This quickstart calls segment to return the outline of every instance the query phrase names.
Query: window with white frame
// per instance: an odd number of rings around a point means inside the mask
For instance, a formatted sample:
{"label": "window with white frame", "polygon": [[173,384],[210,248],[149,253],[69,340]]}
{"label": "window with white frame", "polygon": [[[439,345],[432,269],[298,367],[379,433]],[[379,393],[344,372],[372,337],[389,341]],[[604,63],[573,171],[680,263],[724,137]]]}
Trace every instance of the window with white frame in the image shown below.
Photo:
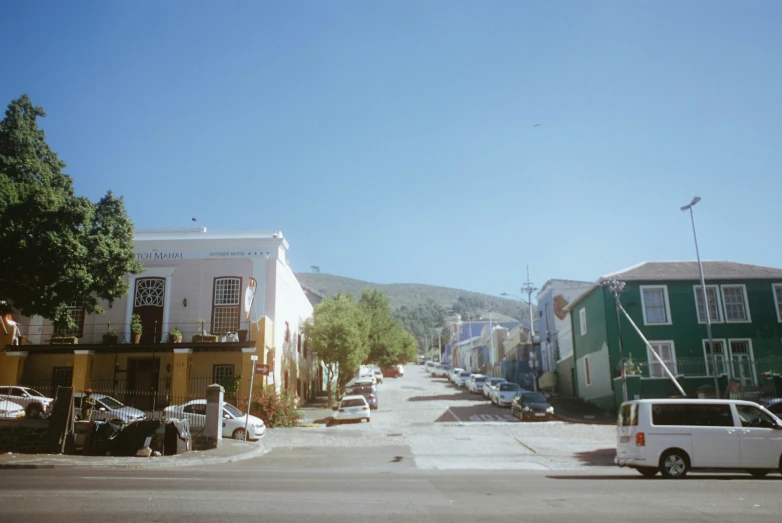
{"label": "window with white frame", "polygon": [[580,327],[580,333],[582,336],[587,334],[587,327],[586,312],[585,308],[583,308],[579,311]]}
{"label": "window with white frame", "polygon": [[591,374],[589,358],[590,357],[586,356],[584,358],[585,381],[585,386],[591,386],[592,382],[591,381]]}
{"label": "window with white frame", "polygon": [[237,332],[239,328],[240,316],[240,300],[241,278],[231,277],[222,277],[214,279],[213,308],[213,315],[211,332],[214,334],[223,334],[229,332]]}
{"label": "window with white frame", "polygon": [[753,357],[751,344],[751,340],[747,339],[729,339],[731,373],[732,378],[739,381],[742,386],[753,386],[757,384],[757,379]]}
{"label": "window with white frame", "polygon": [[[706,294],[708,298],[708,302],[709,318],[712,323],[722,323],[722,317],[717,286],[710,286],[706,285]],[[694,288],[699,323],[707,323],[702,289],[700,285],[694,286]]]}
{"label": "window with white frame", "polygon": [[675,349],[672,341],[666,341],[664,342],[659,341],[655,342],[650,342],[651,350],[647,345],[647,353],[649,368],[649,377],[654,378],[666,378],[667,376],[662,366],[656,357],[652,353],[652,349],[660,357],[671,372],[675,375],[677,374]]}
{"label": "window with white frame", "polygon": [[713,340],[713,347],[708,340],[703,340],[704,352],[706,367],[706,373],[709,377],[714,375],[714,368],[716,364],[716,372],[718,376],[727,374],[725,364],[726,359],[725,344],[724,340]]}
{"label": "window with white frame", "polygon": [[645,325],[671,325],[669,300],[668,299],[667,286],[641,286],[641,296],[642,300],[644,321]]}
{"label": "window with white frame", "polygon": [[750,317],[747,305],[746,293],[746,289],[744,285],[722,285],[722,295],[725,312],[725,320],[728,322],[748,322]]}
{"label": "window with white frame", "polygon": [[68,305],[67,313],[76,326],[71,328],[67,327],[57,327],[55,330],[55,335],[59,336],[78,337],[83,336],[83,332],[85,316],[85,309],[76,302],[74,302]]}
{"label": "window with white frame", "polygon": [[782,284],[773,284],[772,287],[774,294],[776,308],[778,320],[780,322],[782,322]]}

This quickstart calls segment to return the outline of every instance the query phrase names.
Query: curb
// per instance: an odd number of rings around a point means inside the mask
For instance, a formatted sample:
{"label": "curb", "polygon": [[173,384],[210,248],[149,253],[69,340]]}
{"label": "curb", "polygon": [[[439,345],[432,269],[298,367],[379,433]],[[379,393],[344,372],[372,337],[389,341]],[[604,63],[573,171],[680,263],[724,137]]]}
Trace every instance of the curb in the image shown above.
{"label": "curb", "polygon": [[[139,462],[117,463],[104,462],[100,463],[58,463],[54,462],[34,463],[0,463],[0,470],[49,469],[71,469],[75,468],[96,469],[136,469],[159,468],[171,468],[229,463],[251,459],[261,456],[270,451],[259,444],[258,448],[238,454],[227,456],[217,456],[189,457],[177,460],[177,457],[138,458]],[[42,458],[46,460],[55,460],[59,458]]]}
{"label": "curb", "polygon": [[571,418],[556,414],[554,414],[554,418],[558,420],[570,423],[578,424],[601,425],[615,425],[615,421],[608,421],[585,419]]}

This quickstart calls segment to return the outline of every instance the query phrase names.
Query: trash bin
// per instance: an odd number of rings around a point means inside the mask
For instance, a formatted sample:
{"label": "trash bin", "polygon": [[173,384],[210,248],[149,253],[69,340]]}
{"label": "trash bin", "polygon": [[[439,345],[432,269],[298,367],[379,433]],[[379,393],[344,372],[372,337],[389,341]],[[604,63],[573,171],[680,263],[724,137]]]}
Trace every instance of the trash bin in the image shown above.
{"label": "trash bin", "polygon": [[164,455],[170,455],[181,454],[190,451],[192,447],[189,423],[187,419],[168,420],[165,424],[164,445]]}

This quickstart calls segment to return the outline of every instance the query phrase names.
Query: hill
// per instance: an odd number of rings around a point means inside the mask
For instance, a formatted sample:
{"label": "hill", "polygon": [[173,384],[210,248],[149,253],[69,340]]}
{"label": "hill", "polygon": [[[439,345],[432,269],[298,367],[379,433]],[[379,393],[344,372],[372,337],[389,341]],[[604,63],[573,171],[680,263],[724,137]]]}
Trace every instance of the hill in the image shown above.
{"label": "hill", "polygon": [[418,284],[378,284],[334,275],[318,273],[295,273],[300,283],[326,296],[331,296],[340,291],[358,297],[365,288],[378,289],[388,296],[392,309],[396,311],[404,307],[411,309],[433,302],[450,312],[459,312],[464,316],[465,309],[475,319],[488,318],[487,302],[492,306],[492,319],[499,321],[518,321],[529,322],[529,310],[528,305],[517,300],[446,287]]}

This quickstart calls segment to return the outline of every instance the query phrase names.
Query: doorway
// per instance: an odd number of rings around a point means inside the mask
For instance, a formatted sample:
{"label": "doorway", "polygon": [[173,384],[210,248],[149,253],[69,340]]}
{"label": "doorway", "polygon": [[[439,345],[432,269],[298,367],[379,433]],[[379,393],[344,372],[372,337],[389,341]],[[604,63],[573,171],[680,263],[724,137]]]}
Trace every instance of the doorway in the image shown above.
{"label": "doorway", "polygon": [[145,344],[160,343],[162,337],[164,310],[165,278],[159,278],[152,277],[137,279],[135,284],[133,313],[140,316],[143,328],[140,343]]}
{"label": "doorway", "polygon": [[141,410],[152,410],[159,402],[157,397],[159,380],[160,359],[156,357],[140,357],[138,358],[128,358],[127,363],[127,377],[126,386],[125,403]]}

